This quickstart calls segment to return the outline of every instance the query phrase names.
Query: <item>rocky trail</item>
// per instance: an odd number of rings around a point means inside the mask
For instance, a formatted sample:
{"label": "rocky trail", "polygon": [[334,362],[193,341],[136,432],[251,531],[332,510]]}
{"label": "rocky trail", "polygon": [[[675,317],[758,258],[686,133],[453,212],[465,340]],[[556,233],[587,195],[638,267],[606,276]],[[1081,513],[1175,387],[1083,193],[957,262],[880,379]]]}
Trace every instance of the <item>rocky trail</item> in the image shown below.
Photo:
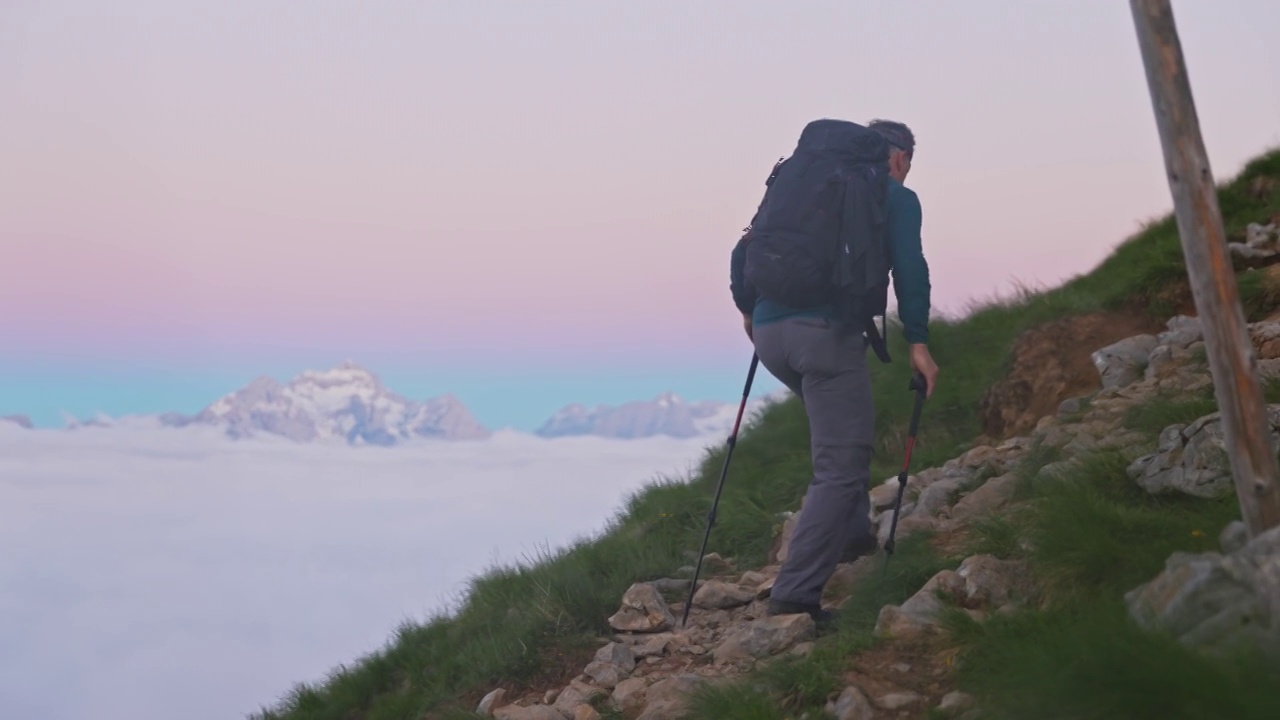
{"label": "rocky trail", "polygon": [[[1165,428],[1158,436],[1127,430],[1122,421],[1128,409],[1156,397],[1204,395],[1212,389],[1198,320],[1180,314],[1157,332],[1131,335],[1089,353],[1096,374],[1092,391],[1063,399],[1022,434],[978,446],[937,467],[919,468],[910,476],[896,532],[898,540],[926,530],[943,555],[961,553],[974,521],[1018,504],[1018,484],[1042,482],[1090,451],[1112,447],[1125,453],[1130,479],[1148,492],[1218,497],[1234,490],[1216,413]],[[615,632],[567,684],[516,695],[499,686],[479,701],[478,714],[503,720],[590,720],[604,716],[632,720],[680,719],[687,694],[704,683],[728,683],[783,657],[811,653],[821,639],[808,615],[766,616],[767,597],[786,552],[794,515],[786,520],[764,567],[740,567],[714,553],[706,557],[688,627],[678,627],[693,567],[682,568],[677,577],[634,583],[608,621]],[[825,716],[846,720],[919,718],[934,710],[941,717],[980,718],[976,699],[955,690],[951,663],[955,651],[939,624],[946,606],[958,607],[977,621],[1041,600],[1024,564],[987,555],[971,555],[952,570],[941,570],[902,604],[881,606],[874,632],[880,643],[846,659],[842,690],[828,699]],[[1190,641],[1215,641],[1238,633],[1280,648],[1280,532],[1264,534],[1246,546],[1238,523],[1222,530],[1222,552],[1171,557],[1167,571],[1127,595],[1131,615],[1140,622],[1169,624]],[[826,589],[826,605],[841,607],[860,584],[879,582],[882,551],[839,566]],[[1280,377],[1280,322],[1269,320],[1249,325],[1263,380]],[[897,478],[871,489],[873,519],[882,544],[887,537]],[[1039,467],[1023,461],[1049,447],[1062,459]],[[1280,405],[1270,405],[1273,438],[1280,438]],[[1205,599],[1229,595],[1228,612]],[[1024,425],[1016,408],[1005,413],[1011,425]]]}

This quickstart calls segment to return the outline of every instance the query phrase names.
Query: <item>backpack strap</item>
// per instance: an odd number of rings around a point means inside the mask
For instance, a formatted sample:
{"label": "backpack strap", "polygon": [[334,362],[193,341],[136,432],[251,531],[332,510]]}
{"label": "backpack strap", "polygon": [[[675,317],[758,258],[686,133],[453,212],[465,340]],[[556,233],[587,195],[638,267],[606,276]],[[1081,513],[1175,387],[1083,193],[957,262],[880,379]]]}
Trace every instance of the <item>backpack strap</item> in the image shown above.
{"label": "backpack strap", "polygon": [[865,330],[868,343],[881,361],[886,364],[891,364],[891,358],[888,352],[886,340],[887,334],[887,318],[884,324],[885,332],[882,332],[877,328],[873,317],[867,317],[865,321]]}

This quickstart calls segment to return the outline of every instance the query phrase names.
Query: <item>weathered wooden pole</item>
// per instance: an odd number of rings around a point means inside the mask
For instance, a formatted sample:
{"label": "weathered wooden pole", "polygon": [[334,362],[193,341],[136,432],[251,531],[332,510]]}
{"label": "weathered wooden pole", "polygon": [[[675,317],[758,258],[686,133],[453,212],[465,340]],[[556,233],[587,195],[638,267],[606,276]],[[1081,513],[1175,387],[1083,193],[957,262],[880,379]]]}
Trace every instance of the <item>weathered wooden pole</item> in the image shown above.
{"label": "weathered wooden pole", "polygon": [[1280,524],[1280,469],[1270,443],[1270,429],[1255,356],[1239,297],[1214,183],[1202,138],[1181,46],[1169,0],[1130,0],[1173,200],[1177,224],[1195,306],[1203,328],[1206,348],[1242,517],[1251,537]]}

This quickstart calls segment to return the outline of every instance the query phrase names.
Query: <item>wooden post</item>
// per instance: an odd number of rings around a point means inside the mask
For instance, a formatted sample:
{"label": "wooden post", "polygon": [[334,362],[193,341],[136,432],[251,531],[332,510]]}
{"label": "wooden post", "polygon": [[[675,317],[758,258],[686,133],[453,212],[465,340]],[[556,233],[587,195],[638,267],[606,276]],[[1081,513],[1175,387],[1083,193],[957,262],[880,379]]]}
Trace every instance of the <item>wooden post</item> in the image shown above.
{"label": "wooden post", "polygon": [[1202,139],[1183,55],[1169,0],[1130,0],[1160,139],[1194,303],[1203,328],[1206,348],[1242,517],[1251,537],[1280,524],[1280,469],[1270,443],[1270,427],[1257,370],[1256,358],[1242,309],[1217,198],[1217,192]]}

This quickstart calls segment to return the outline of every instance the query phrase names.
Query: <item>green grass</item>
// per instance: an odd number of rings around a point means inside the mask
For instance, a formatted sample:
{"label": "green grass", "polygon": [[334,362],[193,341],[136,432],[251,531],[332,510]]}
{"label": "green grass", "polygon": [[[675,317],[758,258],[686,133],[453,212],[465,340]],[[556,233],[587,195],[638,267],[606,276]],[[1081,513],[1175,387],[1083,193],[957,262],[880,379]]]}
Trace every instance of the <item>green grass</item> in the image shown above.
{"label": "green grass", "polygon": [[1210,386],[1197,393],[1161,393],[1148,402],[1130,407],[1122,420],[1123,427],[1157,436],[1165,427],[1176,424],[1188,424],[1204,416],[1218,411],[1217,402],[1213,395],[1213,387]]}
{"label": "green grass", "polygon": [[[1028,558],[1051,600],[1047,610],[1027,609],[980,624],[959,613],[948,614],[949,627],[965,649],[959,662],[961,688],[978,695],[993,718],[1150,718],[1154,719],[1221,717],[1258,719],[1280,717],[1280,669],[1251,655],[1215,660],[1182,646],[1162,633],[1142,631],[1127,618],[1122,594],[1159,574],[1167,557],[1175,551],[1201,552],[1215,549],[1219,531],[1239,514],[1235,496],[1209,501],[1186,497],[1151,497],[1126,477],[1123,456],[1109,451],[1089,457],[1057,479],[1038,484],[1034,501],[1021,513],[990,523],[981,534],[1008,556]],[[1003,541],[1011,535],[1027,537],[1029,550]]]}
{"label": "green grass", "polygon": [[781,656],[746,678],[724,686],[700,688],[690,699],[685,720],[735,720],[739,718],[793,718],[807,710],[812,714],[824,707],[828,698],[843,688],[840,678],[851,655],[874,646],[876,641],[872,635],[880,609],[886,604],[901,604],[918,590],[929,578],[944,569],[954,569],[962,558],[941,558],[932,547],[930,533],[919,531],[900,540],[887,567],[877,563],[874,574],[856,586],[844,606],[837,631],[819,639],[811,653],[803,657]]}
{"label": "green grass", "polygon": [[[585,665],[625,590],[632,582],[674,575],[698,549],[725,449],[711,448],[693,479],[660,478],[632,497],[603,534],[516,566],[492,567],[474,579],[459,613],[401,625],[385,646],[323,677],[287,690],[275,706],[254,716],[262,720],[376,720],[466,717],[478,697],[499,684],[510,689],[560,678],[564,669]],[[979,403],[985,391],[1008,371],[1011,347],[1020,333],[1040,323],[1079,313],[1125,308],[1163,320],[1172,308],[1168,289],[1186,280],[1175,224],[1167,216],[1124,242],[1094,270],[1047,292],[1024,291],[972,307],[965,317],[931,322],[931,351],[942,369],[938,389],[925,408],[913,462],[914,469],[941,463],[967,449],[980,432]],[[762,563],[772,542],[778,512],[795,509],[811,474],[806,417],[793,400],[770,410],[739,442],[708,550],[736,559],[741,567]],[[898,474],[912,402],[906,348],[898,327],[890,324],[890,347],[896,362],[885,366],[871,358],[877,434],[873,469],[875,482]],[[1251,178],[1261,175],[1280,177],[1280,151],[1271,151],[1248,165],[1239,177],[1220,187],[1219,198],[1228,232],[1238,235],[1246,224],[1280,212],[1280,192],[1259,201],[1244,191]],[[811,659],[770,676],[769,697],[812,700],[823,687],[820,678],[836,661],[824,650]],[[1272,301],[1258,273],[1245,274],[1240,282],[1251,316],[1267,311]],[[988,533],[992,545],[1009,552],[1010,540],[995,526]],[[844,653],[856,649],[855,638],[828,644]],[[905,541],[893,562],[909,568]],[[740,718],[756,717],[770,709],[743,709]]]}

